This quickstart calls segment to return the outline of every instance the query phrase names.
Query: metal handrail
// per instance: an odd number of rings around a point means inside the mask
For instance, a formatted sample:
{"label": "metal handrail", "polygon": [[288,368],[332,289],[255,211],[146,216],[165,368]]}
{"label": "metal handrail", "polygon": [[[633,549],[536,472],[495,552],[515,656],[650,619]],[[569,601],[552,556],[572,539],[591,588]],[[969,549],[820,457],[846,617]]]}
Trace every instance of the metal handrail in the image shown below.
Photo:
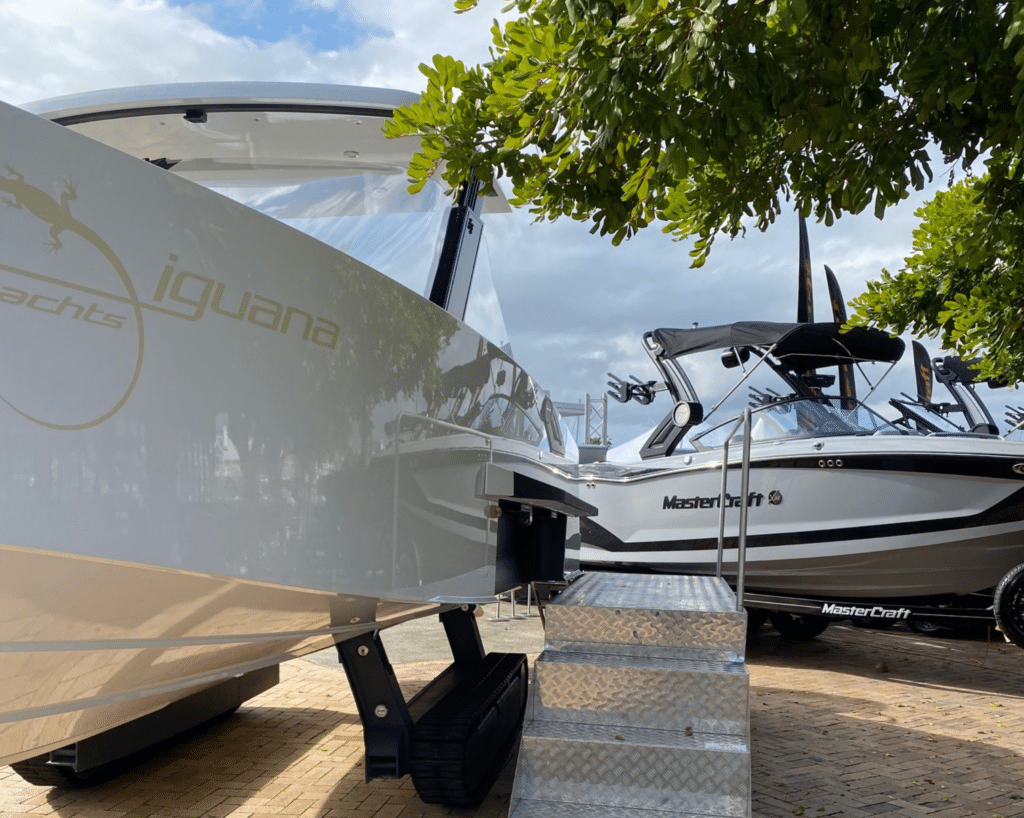
{"label": "metal handrail", "polygon": [[716,577],[721,580],[724,552],[725,513],[727,500],[727,486],[729,441],[742,423],[744,429],[741,474],[740,515],[738,541],[736,595],[736,612],[743,611],[743,600],[745,575],[746,541],[748,522],[748,505],[750,453],[752,422],[752,412],[748,406],[727,434],[723,447],[722,476]]}

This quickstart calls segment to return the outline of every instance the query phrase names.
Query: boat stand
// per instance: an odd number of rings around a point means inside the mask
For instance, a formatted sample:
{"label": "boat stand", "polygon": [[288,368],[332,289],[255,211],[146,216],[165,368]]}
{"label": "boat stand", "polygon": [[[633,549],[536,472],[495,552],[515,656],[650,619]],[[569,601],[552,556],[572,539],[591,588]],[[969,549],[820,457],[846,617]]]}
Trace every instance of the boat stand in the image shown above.
{"label": "boat stand", "polygon": [[442,803],[448,806],[474,806],[489,791],[512,750],[525,706],[528,680],[525,654],[490,653],[485,655],[472,604],[444,611],[440,616],[453,654],[453,663],[407,703],[376,631],[337,644],[340,660],[344,666],[363,725],[366,780],[410,775],[421,799],[428,803]]}

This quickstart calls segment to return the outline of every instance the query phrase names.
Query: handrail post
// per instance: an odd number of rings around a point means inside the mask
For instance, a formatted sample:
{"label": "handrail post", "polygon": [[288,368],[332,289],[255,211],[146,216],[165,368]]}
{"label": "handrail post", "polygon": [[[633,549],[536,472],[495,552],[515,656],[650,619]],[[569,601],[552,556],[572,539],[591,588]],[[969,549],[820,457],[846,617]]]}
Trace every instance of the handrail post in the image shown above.
{"label": "handrail post", "polygon": [[718,537],[717,564],[716,578],[722,579],[723,573],[724,541],[725,517],[727,484],[728,464],[729,439],[733,435],[731,430],[729,435],[726,439],[723,448],[722,478],[720,500],[719,530]]}
{"label": "handrail post", "polygon": [[726,436],[723,446],[722,479],[719,509],[720,507],[717,565],[716,575],[718,579],[722,578],[724,554],[724,542],[725,512],[727,505],[727,482],[729,442],[736,431],[747,418],[746,414],[736,420]]}
{"label": "handrail post", "polygon": [[739,531],[737,561],[736,607],[737,612],[743,611],[743,602],[745,573],[746,541],[748,522],[749,500],[749,479],[752,424],[752,415],[750,407],[745,407],[743,415],[743,420],[745,431],[743,442],[743,453],[741,471],[741,490]]}

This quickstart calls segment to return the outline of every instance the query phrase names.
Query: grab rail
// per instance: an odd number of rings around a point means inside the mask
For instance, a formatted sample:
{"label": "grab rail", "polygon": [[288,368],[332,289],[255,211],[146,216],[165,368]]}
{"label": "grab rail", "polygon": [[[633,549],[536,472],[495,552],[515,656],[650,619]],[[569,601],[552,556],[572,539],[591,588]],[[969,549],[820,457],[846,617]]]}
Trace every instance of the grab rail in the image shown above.
{"label": "grab rail", "polygon": [[752,417],[751,409],[747,407],[727,434],[723,448],[722,475],[717,562],[716,577],[722,579],[724,547],[725,513],[727,502],[727,486],[729,441],[742,423],[744,427],[741,473],[740,513],[738,543],[736,593],[736,612],[743,611],[747,528],[748,524],[750,447],[751,443]]}

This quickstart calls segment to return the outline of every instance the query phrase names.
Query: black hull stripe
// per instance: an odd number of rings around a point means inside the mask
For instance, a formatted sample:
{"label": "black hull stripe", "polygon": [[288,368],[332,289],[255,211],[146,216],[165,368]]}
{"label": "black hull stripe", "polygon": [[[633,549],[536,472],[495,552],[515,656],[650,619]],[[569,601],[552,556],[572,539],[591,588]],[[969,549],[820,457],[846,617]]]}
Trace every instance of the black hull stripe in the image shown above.
{"label": "black hull stripe", "polygon": [[[896,537],[991,526],[1009,523],[1020,523],[1024,528],[1024,488],[1020,488],[1002,501],[981,513],[949,519],[937,519],[922,521],[788,532],[783,534],[747,535],[747,547],[773,547]],[[614,553],[696,551],[717,550],[718,538],[704,538],[688,540],[672,540],[625,543],[593,519],[583,518],[581,522],[582,544],[598,547]],[[738,536],[724,537],[724,548],[737,548]]]}
{"label": "black hull stripe", "polygon": [[[1018,481],[1024,483],[1024,475],[1014,471],[1014,465],[1021,464],[1024,469],[1024,452],[1020,457],[1006,456],[914,454],[872,454],[868,455],[824,453],[808,457],[783,458],[752,461],[752,469],[787,468],[833,470],[837,469],[949,475]],[[837,458],[843,462],[843,467],[821,467],[821,461],[834,463]],[[740,470],[739,463],[729,465],[730,470]]]}
{"label": "black hull stripe", "polygon": [[[1024,484],[1024,474],[1013,471],[1018,464],[1024,471],[1024,451],[1019,457],[1010,455],[892,454],[851,454],[824,450],[819,454],[796,457],[762,459],[754,452],[751,463],[751,470],[776,469],[850,470],[947,475],[1017,481]],[[584,479],[603,479],[633,483],[660,479],[666,476],[687,475],[721,471],[721,464],[685,466],[681,464],[675,465],[665,458],[649,460],[638,466],[623,466],[615,464],[594,464],[579,469]],[[729,462],[729,471],[740,471],[740,462]],[[842,467],[822,465],[837,459],[843,463]]]}

